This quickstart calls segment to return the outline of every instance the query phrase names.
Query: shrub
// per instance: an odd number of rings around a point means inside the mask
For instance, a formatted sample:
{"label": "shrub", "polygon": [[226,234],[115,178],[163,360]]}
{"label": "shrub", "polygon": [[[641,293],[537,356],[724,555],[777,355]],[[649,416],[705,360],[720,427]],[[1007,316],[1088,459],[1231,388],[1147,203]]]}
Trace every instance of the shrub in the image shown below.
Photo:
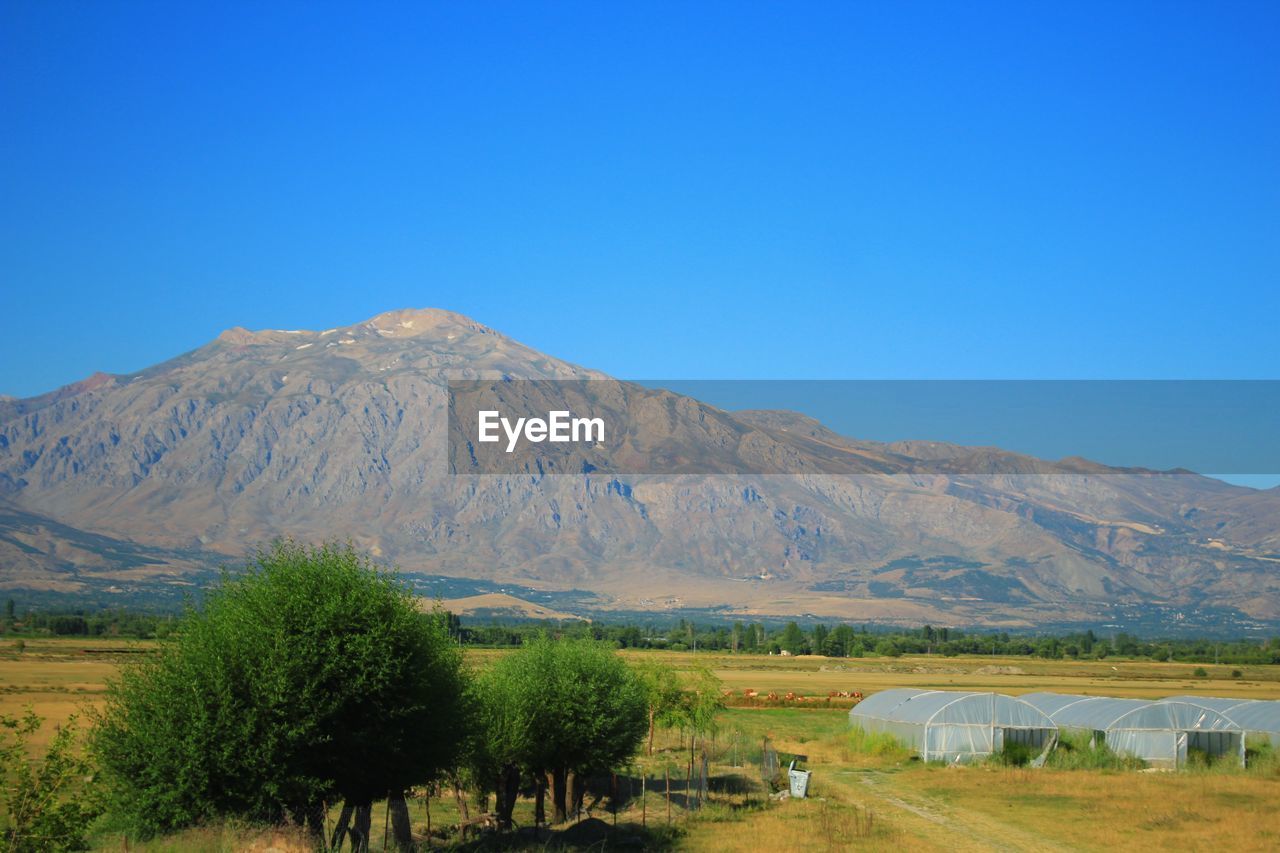
{"label": "shrub", "polygon": [[1196,667],[1193,671],[1193,676],[1199,678],[1204,678],[1208,677],[1208,671],[1203,667]]}
{"label": "shrub", "polygon": [[851,751],[860,754],[886,758],[908,759],[913,752],[905,744],[893,735],[883,732],[870,732],[859,726],[854,726],[848,734],[848,744]]}
{"label": "shrub", "polygon": [[875,651],[876,654],[884,657],[900,657],[903,651],[891,640],[885,639],[876,644]]}
{"label": "shrub", "polygon": [[1048,756],[1045,766],[1062,769],[1098,769],[1129,770],[1146,768],[1146,763],[1140,759],[1127,755],[1120,755],[1112,751],[1104,741],[1095,742],[1092,733],[1064,730],[1059,732],[1059,740],[1055,749]]}
{"label": "shrub", "polygon": [[1251,735],[1246,738],[1246,766],[1250,772],[1270,776],[1280,775],[1280,754],[1275,749],[1268,736],[1264,735]]}
{"label": "shrub", "polygon": [[544,636],[533,639],[518,651],[499,660],[478,678],[475,707],[481,722],[469,761],[479,776],[498,779],[500,821],[510,823],[515,787],[521,771],[552,776],[551,800],[555,823],[566,819],[571,804],[568,800],[568,776],[613,769],[632,758],[648,731],[647,693],[639,678],[607,644],[585,640],[553,640]]}
{"label": "shrub", "polygon": [[40,728],[42,719],[29,710],[23,718],[0,716],[0,779],[5,783],[0,790],[0,848],[9,853],[29,853],[86,849],[86,830],[101,811],[85,784],[91,769],[79,745],[74,719],[58,728],[42,759],[29,758],[29,740]]}
{"label": "shrub", "polygon": [[112,808],[125,825],[143,836],[224,817],[273,823],[288,818],[321,830],[322,802],[344,799],[357,805],[426,781],[455,761],[462,732],[463,683],[460,654],[438,616],[420,614],[416,600],[392,573],[375,568],[348,546],[307,547],[278,542],[238,578],[225,577],[201,609],[187,612],[174,636],[153,659],[129,667],[111,684],[91,743],[103,769]]}
{"label": "shrub", "polygon": [[993,754],[991,758],[993,762],[1002,766],[1021,767],[1026,766],[1039,754],[1039,750],[1034,748],[1027,744],[1018,742],[1006,741],[1003,745],[1001,750]]}

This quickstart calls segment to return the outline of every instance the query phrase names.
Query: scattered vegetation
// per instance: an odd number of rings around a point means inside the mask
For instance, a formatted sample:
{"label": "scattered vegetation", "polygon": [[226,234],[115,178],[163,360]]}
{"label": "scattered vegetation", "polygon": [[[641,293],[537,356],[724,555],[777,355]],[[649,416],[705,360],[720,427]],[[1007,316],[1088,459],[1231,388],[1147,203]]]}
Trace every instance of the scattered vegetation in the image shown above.
{"label": "scattered vegetation", "polygon": [[[554,823],[563,822],[583,792],[583,785],[574,783],[594,771],[608,771],[631,759],[647,731],[646,693],[639,679],[611,649],[586,641],[554,641],[544,636],[533,640],[480,675],[474,692],[476,713],[470,722],[476,729],[469,761],[476,784],[497,794],[499,826],[509,827],[521,779],[533,776],[539,801],[543,799],[545,782],[549,779]],[[540,813],[536,819],[539,824],[546,820]]]}
{"label": "scattered vegetation", "polygon": [[102,810],[88,783],[92,770],[83,753],[74,720],[59,727],[42,757],[31,756],[30,740],[43,721],[29,709],[23,717],[0,716],[0,829],[0,848],[8,853],[43,853],[85,849],[89,827]]}
{"label": "scattered vegetation", "polygon": [[[346,547],[307,548],[284,543],[180,616],[3,612],[0,672],[36,674],[58,709],[87,700],[101,706],[87,758],[70,728],[42,729],[33,717],[5,721],[1,826],[12,849],[74,849],[87,843],[146,850],[313,849],[321,845],[405,846],[426,839],[424,805],[432,803],[432,842],[472,850],[616,845],[734,850],[799,839],[812,849],[945,842],[969,824],[956,802],[989,816],[973,822],[979,832],[1015,832],[1018,819],[1053,826],[1059,801],[1109,810],[1108,791],[1133,805],[1132,788],[1159,804],[1126,841],[1176,838],[1189,827],[1179,812],[1163,807],[1161,780],[1196,778],[1246,812],[1255,788],[1280,778],[1280,759],[1268,741],[1249,741],[1249,769],[1191,751],[1188,774],[1117,775],[1144,765],[1068,732],[1041,771],[1025,769],[1034,750],[1011,743],[984,765],[960,769],[928,766],[893,736],[849,729],[845,712],[827,707],[887,685],[952,686],[978,672],[984,687],[1030,683],[1059,690],[1080,676],[1147,696],[1185,690],[1190,668],[1158,661],[1203,661],[1195,677],[1240,680],[1239,693],[1273,691],[1276,675],[1260,667],[1280,642],[1143,644],[1125,636],[1018,637],[932,629],[886,632],[848,626],[736,624],[467,626],[451,614],[425,613],[397,578]],[[772,800],[762,757],[775,753],[780,770],[795,756],[816,771],[809,801]],[[1255,820],[1259,839],[1280,842],[1280,831],[1260,793]],[[1051,835],[1090,844],[1098,840],[1092,823]],[[696,777],[704,756],[712,771],[707,795]],[[993,664],[991,650],[1038,659]],[[984,656],[976,663],[947,660],[971,647]],[[124,664],[105,696],[93,684]],[[48,676],[71,653],[74,675]],[[802,657],[816,650],[857,661]],[[0,692],[15,707],[20,693],[6,686]],[[566,821],[581,809],[589,816],[579,824]]]}
{"label": "scattered vegetation", "polygon": [[1111,750],[1104,741],[1095,738],[1092,733],[1061,730],[1056,748],[1050,752],[1046,762],[1046,767],[1058,769],[1085,770],[1136,770],[1146,768],[1146,762],[1132,756],[1118,754]]}
{"label": "scattered vegetation", "polygon": [[992,763],[1007,767],[1024,767],[1039,755],[1041,750],[1024,743],[1010,741],[1006,741],[1000,750],[992,756]]}
{"label": "scattered vegetation", "polygon": [[[613,622],[600,619],[591,621],[466,624],[455,614],[446,616],[450,633],[461,645],[482,648],[518,648],[539,634],[604,642],[621,649],[645,649],[787,655],[818,655],[853,658],[875,657],[890,658],[920,654],[1031,657],[1049,660],[1098,660],[1120,658],[1230,665],[1280,664],[1280,638],[1219,641],[1203,638],[1143,639],[1121,632],[1105,638],[1090,630],[1052,635],[977,631],[926,625],[914,630],[851,624],[801,626],[797,623],[733,622],[697,625],[687,619]],[[10,598],[0,619],[0,633],[28,636],[61,636],[163,638],[180,627],[176,614],[115,609],[98,611],[20,610]]]}
{"label": "scattered vegetation", "polygon": [[224,583],[182,619],[182,629],[151,658],[126,667],[109,688],[92,740],[112,810],[132,832],[145,836],[227,817],[267,822],[290,821],[320,833],[324,802],[343,799],[365,809],[375,798],[428,781],[456,762],[464,720],[461,656],[439,619],[419,613],[415,599],[388,573],[374,567],[349,548],[326,546],[314,549],[283,542],[260,556],[251,570]]}
{"label": "scattered vegetation", "polygon": [[851,752],[859,754],[898,760],[907,760],[914,754],[912,750],[891,734],[883,732],[869,732],[859,726],[853,726],[847,736],[848,746]]}

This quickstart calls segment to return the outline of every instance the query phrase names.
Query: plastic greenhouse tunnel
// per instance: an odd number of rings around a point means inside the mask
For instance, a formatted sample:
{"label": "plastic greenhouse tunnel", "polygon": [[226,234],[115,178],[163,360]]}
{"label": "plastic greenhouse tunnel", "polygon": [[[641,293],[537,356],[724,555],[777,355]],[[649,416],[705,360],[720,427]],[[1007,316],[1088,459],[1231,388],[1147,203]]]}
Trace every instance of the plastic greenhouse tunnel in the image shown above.
{"label": "plastic greenhouse tunnel", "polygon": [[1266,737],[1273,746],[1280,747],[1280,701],[1270,700],[1255,700],[1220,697],[1202,697],[1183,695],[1170,697],[1162,701],[1173,702],[1177,701],[1197,704],[1214,710],[1234,721],[1249,736]]}
{"label": "plastic greenhouse tunnel", "polygon": [[1157,766],[1183,767],[1190,751],[1200,751],[1210,756],[1232,756],[1243,765],[1245,758],[1244,730],[1231,717],[1206,705],[1180,700],[1146,700],[1050,693],[1028,693],[1019,698],[1047,714],[1060,729],[1091,732],[1095,741],[1103,741],[1114,753],[1132,756]]}
{"label": "plastic greenhouse tunnel", "polygon": [[1000,752],[1009,744],[1023,744],[1039,755],[1030,763],[1040,767],[1057,740],[1057,727],[1046,714],[1019,699],[994,693],[919,690],[903,688],[880,691],[857,704],[849,713],[850,723],[868,732],[890,734],[917,752],[923,760],[962,763],[983,759]]}

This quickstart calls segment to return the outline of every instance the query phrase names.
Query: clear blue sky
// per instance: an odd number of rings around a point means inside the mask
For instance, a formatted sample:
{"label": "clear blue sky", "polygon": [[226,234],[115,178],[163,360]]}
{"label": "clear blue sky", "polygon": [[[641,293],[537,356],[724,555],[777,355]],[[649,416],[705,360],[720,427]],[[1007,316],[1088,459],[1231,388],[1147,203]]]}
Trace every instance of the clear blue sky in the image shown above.
{"label": "clear blue sky", "polygon": [[552,354],[624,377],[759,378],[1277,378],[1280,287],[1280,3],[697,3],[213,4],[2,1],[0,21],[0,394],[35,395],[98,370],[130,372],[204,343],[226,327],[329,328],[397,307],[438,306],[460,311]]}

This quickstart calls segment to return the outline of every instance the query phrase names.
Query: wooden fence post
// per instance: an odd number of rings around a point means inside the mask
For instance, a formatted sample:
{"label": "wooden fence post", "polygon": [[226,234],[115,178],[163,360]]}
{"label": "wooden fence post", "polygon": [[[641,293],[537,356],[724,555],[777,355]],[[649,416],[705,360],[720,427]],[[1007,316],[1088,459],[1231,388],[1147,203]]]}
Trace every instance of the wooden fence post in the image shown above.
{"label": "wooden fence post", "polygon": [[383,850],[385,851],[387,847],[388,834],[390,819],[390,804],[391,792],[388,790],[384,810],[384,831]]}
{"label": "wooden fence post", "polygon": [[669,827],[671,820],[671,809],[670,786],[670,774],[669,767],[664,768],[664,773],[666,792],[666,801],[667,823]]}

